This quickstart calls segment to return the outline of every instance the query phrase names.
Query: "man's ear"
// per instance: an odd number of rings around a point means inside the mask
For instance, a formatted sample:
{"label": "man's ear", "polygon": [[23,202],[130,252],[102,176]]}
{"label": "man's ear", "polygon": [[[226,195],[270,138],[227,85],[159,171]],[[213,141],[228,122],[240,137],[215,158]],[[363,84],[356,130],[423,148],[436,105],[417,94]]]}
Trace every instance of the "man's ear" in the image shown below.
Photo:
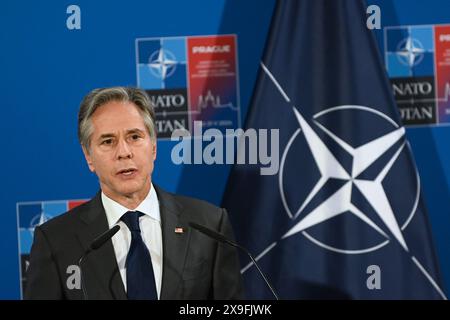
{"label": "man's ear", "polygon": [[152,141],[152,154],[153,160],[156,160],[157,150],[157,141],[156,137],[153,143]]}
{"label": "man's ear", "polygon": [[86,146],[82,146],[83,153],[85,157],[86,161],[91,172],[95,173],[95,168],[93,164],[92,159],[89,152],[85,147]]}

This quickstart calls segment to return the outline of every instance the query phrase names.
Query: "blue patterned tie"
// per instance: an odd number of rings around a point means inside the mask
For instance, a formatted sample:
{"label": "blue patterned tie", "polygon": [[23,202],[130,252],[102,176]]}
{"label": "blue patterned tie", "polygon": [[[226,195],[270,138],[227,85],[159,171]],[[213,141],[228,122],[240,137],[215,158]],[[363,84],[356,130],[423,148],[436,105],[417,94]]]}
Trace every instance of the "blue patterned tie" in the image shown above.
{"label": "blue patterned tie", "polygon": [[131,243],[126,260],[126,270],[127,292],[128,299],[135,300],[157,300],[157,294],[153,269],[150,254],[141,236],[141,231],[139,225],[139,217],[143,215],[143,213],[136,211],[129,211],[120,218],[128,227],[131,233]]}

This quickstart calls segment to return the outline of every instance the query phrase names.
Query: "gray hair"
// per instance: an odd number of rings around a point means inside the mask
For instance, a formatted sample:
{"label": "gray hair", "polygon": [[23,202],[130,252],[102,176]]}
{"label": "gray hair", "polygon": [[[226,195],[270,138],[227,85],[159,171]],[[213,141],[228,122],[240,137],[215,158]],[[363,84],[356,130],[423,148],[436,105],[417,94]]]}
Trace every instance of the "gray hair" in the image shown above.
{"label": "gray hair", "polygon": [[152,140],[152,141],[156,141],[155,115],[153,105],[145,91],[137,88],[127,87],[112,87],[108,88],[103,88],[95,89],[86,95],[81,103],[78,116],[78,138],[81,145],[89,152],[91,135],[93,130],[91,118],[94,113],[99,107],[112,101],[125,102],[130,102],[137,106]]}

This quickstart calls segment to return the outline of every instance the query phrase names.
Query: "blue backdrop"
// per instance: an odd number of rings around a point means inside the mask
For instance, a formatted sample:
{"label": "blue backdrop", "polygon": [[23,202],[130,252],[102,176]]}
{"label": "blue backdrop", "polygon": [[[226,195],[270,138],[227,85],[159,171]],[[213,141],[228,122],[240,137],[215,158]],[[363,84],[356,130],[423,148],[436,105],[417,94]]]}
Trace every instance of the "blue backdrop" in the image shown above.
{"label": "blue backdrop", "polygon": [[[142,1],[132,0],[124,2],[98,1],[6,1],[2,5],[0,16],[0,39],[2,46],[0,57],[0,77],[2,121],[0,128],[3,151],[1,162],[3,186],[0,195],[0,210],[2,217],[0,228],[0,246],[3,256],[0,266],[0,299],[20,299],[20,268],[18,222],[18,203],[55,201],[91,198],[98,189],[97,178],[88,171],[76,135],[76,120],[79,103],[84,95],[93,88],[117,85],[137,85],[135,42],[136,38],[234,34],[237,38],[237,46],[241,118],[245,119],[265,42],[275,0],[250,0]],[[408,128],[407,132],[419,170],[439,260],[446,288],[450,288],[450,233],[450,202],[449,192],[450,170],[449,126],[442,125]],[[230,167],[225,165],[174,165],[169,156],[174,144],[169,141],[158,141],[158,155],[153,180],[167,190],[204,199],[217,204],[221,202]],[[384,26],[412,25],[450,24],[450,2],[443,0],[412,1],[404,0],[373,0],[368,3],[380,5],[382,29],[375,32],[384,57]],[[71,15],[65,12],[70,4],[78,5],[81,10],[81,30],[68,30],[65,20]]]}

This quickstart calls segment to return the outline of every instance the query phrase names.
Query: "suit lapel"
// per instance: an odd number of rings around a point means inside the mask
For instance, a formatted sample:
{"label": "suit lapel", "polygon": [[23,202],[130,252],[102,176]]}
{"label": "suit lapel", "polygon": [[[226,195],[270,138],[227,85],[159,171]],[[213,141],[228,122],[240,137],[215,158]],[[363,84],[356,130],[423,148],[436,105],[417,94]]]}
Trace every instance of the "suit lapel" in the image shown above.
{"label": "suit lapel", "polygon": [[[162,226],[163,250],[163,264],[162,285],[160,299],[182,299],[181,292],[182,273],[188,249],[190,237],[190,231],[187,223],[181,214],[183,208],[172,195],[155,186],[160,207]],[[180,233],[174,232],[176,228],[182,228],[184,232]]]}
{"label": "suit lapel", "polygon": [[[89,299],[127,299],[126,293],[123,284],[119,271],[112,242],[111,239],[99,249],[90,253],[85,259],[82,270],[85,281],[86,290]],[[80,218],[86,226],[78,232],[77,236],[84,250],[87,250],[90,245],[95,238],[104,232],[109,228],[105,212],[101,200],[101,193],[99,192],[91,201],[87,209],[80,214]]]}

